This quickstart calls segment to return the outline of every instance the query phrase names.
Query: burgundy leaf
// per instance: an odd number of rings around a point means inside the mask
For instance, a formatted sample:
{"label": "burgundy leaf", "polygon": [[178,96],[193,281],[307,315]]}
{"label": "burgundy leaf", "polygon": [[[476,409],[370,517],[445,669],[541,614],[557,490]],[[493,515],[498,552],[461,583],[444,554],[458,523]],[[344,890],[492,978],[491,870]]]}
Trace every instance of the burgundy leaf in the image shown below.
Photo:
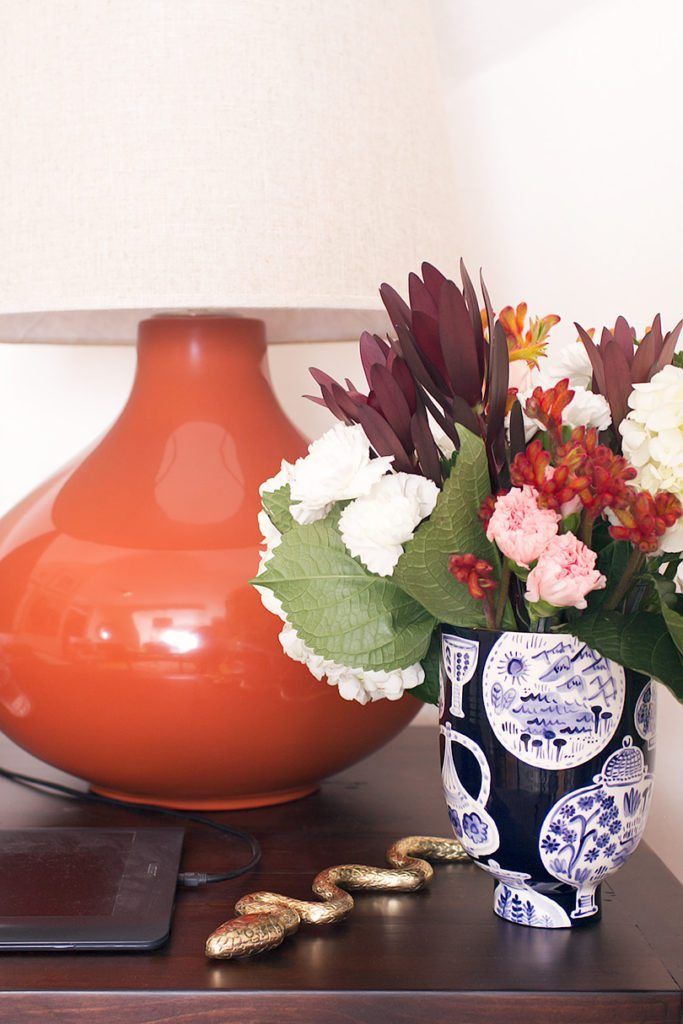
{"label": "burgundy leaf", "polygon": [[379,413],[369,405],[358,408],[358,418],[370,443],[379,456],[393,456],[393,467],[396,471],[412,473],[414,468],[408,455],[395,432]]}
{"label": "burgundy leaf", "polygon": [[364,406],[369,399],[365,396],[361,396],[363,401],[357,401],[350,395],[337,383],[331,383],[330,388],[332,397],[341,411],[346,421],[350,423],[358,423],[358,409]]}
{"label": "burgundy leaf", "polygon": [[441,348],[453,391],[465,399],[468,404],[473,406],[482,400],[482,381],[480,374],[475,337],[469,315],[461,292],[453,281],[446,281],[442,287],[439,305],[439,335]]}
{"label": "burgundy leaf", "polygon": [[486,351],[482,320],[479,304],[475,290],[463,260],[460,259],[460,269],[463,291],[475,336],[481,380],[485,379],[486,371]]}
{"label": "burgundy leaf", "polygon": [[334,383],[338,383],[329,374],[322,370],[314,367],[309,367],[309,372],[318,385],[321,387],[325,386],[329,387]]}
{"label": "burgundy leaf", "polygon": [[657,314],[654,319],[651,329],[651,333],[653,333],[655,337],[655,359],[659,357],[664,341],[663,333],[661,323],[661,315]]}
{"label": "burgundy leaf", "polygon": [[501,322],[497,322],[494,327],[491,345],[489,396],[486,439],[488,448],[495,454],[497,469],[504,460],[505,434],[504,425],[509,383],[509,358],[506,334]]}
{"label": "burgundy leaf", "polygon": [[438,304],[442,286],[446,278],[437,268],[427,262],[423,262],[421,266],[422,274],[425,285],[434,300],[435,304]]}
{"label": "burgundy leaf", "polygon": [[421,279],[414,273],[409,274],[409,297],[413,318],[416,311],[422,312],[433,318],[438,317],[437,303]]}
{"label": "burgundy leaf", "polygon": [[410,331],[403,325],[397,326],[397,332],[401,355],[405,361],[414,379],[443,407],[448,398],[443,388],[439,386],[425,366]]}
{"label": "burgundy leaf", "polygon": [[605,374],[603,360],[601,353],[586,330],[577,323],[574,324],[588,355],[592,366],[598,390],[602,395],[606,395],[606,387]]}
{"label": "burgundy leaf", "polygon": [[460,424],[470,431],[476,434],[481,434],[481,425],[479,420],[474,412],[464,399],[459,396],[455,396],[452,400],[452,408],[453,418],[455,422]]}
{"label": "burgundy leaf", "polygon": [[380,288],[380,295],[388,314],[394,328],[397,332],[400,325],[404,325],[410,328],[411,324],[411,311],[409,307],[405,302],[390,285],[383,283]]}
{"label": "burgundy leaf", "polygon": [[447,376],[446,367],[439,340],[439,329],[437,321],[431,316],[420,311],[414,311],[413,316],[413,336],[418,347],[423,361],[442,388],[447,389]]}
{"label": "burgundy leaf", "polygon": [[415,411],[417,400],[415,384],[406,363],[403,359],[392,352],[391,354],[392,358],[388,368],[402,392],[405,398],[411,413]]}
{"label": "burgundy leaf", "polygon": [[662,346],[658,344],[658,340],[656,332],[652,329],[645,336],[636,350],[630,370],[632,383],[641,383],[646,382],[649,378],[652,367],[655,362]]}
{"label": "burgundy leaf", "polygon": [[526,447],[526,440],[523,413],[521,403],[515,398],[510,411],[509,427],[510,447],[510,452],[511,460],[515,458],[517,454],[524,452]]}
{"label": "burgundy leaf", "polygon": [[623,316],[619,316],[616,321],[614,332],[614,340],[619,346],[625,358],[628,365],[631,366],[634,355],[634,331]]}
{"label": "burgundy leaf", "polygon": [[398,384],[390,372],[383,366],[376,364],[371,371],[371,385],[383,416],[395,431],[404,446],[409,449],[411,438],[411,412],[405,397]]}
{"label": "burgundy leaf", "polygon": [[484,281],[482,272],[480,268],[480,282],[487,319],[488,329],[488,337],[489,341],[485,355],[486,371],[484,377],[485,384],[484,395],[484,404],[488,403],[489,398],[490,376],[489,366],[491,355],[491,341],[496,319],[491,300],[488,290]]}
{"label": "burgundy leaf", "polygon": [[484,303],[484,307],[486,311],[489,337],[489,343],[491,342],[493,329],[496,319],[489,293],[480,270],[480,281]]}
{"label": "burgundy leaf", "polygon": [[661,351],[651,371],[649,379],[665,366],[671,363],[676,350],[676,346],[683,327],[683,321],[680,321],[673,330],[666,335]]}
{"label": "burgundy leaf", "polygon": [[336,387],[344,394],[343,390],[331,376],[323,371],[313,367],[309,367],[309,371],[321,390],[322,401],[316,404],[324,404],[335,417],[347,423],[353,422],[335,399],[333,391]]}
{"label": "burgundy leaf", "polygon": [[360,356],[363,369],[369,385],[370,383],[370,370],[377,362],[385,366],[390,350],[389,346],[379,337],[368,332],[363,332],[359,340]]}
{"label": "burgundy leaf", "polygon": [[427,417],[423,406],[418,405],[418,408],[411,418],[410,425],[412,442],[416,450],[422,475],[433,481],[437,486],[441,485],[442,476],[441,472],[440,453],[428,424]]}
{"label": "burgundy leaf", "polygon": [[613,339],[604,346],[603,361],[606,385],[606,396],[610,406],[614,427],[617,428],[628,412],[628,398],[632,390],[630,369],[628,362],[621,346],[617,340]]}

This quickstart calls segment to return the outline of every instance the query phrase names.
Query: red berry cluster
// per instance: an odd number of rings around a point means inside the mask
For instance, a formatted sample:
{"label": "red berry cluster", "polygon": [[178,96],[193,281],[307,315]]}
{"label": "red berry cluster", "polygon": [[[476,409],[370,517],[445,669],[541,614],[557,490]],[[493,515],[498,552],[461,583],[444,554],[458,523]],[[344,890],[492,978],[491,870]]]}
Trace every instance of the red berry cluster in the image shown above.
{"label": "red berry cluster", "polygon": [[456,554],[451,555],[449,559],[449,570],[458,581],[467,585],[471,596],[476,599],[482,600],[487,596],[486,592],[494,590],[497,584],[493,576],[494,569],[490,563],[471,554]]}

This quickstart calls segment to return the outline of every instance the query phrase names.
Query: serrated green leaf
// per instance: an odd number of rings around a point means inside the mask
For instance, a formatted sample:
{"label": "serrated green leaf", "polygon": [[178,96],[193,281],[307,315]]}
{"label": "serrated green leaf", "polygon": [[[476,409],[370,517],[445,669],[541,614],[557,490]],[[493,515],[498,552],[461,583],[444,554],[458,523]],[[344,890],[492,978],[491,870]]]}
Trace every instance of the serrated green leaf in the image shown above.
{"label": "serrated green leaf", "polygon": [[340,510],[335,510],[323,520],[285,532],[265,570],[254,582],[270,588],[281,602],[288,619],[304,642],[322,657],[353,667],[369,670],[388,670],[406,667],[420,661],[425,656],[435,624],[434,618],[391,579],[375,576],[347,552],[336,526]]}
{"label": "serrated green leaf", "polygon": [[[483,441],[459,425],[461,445],[453,470],[444,485],[430,518],[416,530],[413,540],[407,543],[391,578],[440,622],[476,628],[487,626],[482,603],[471,597],[466,586],[455,580],[448,569],[448,558],[453,553],[471,553],[490,562],[500,572],[500,561],[496,549],[487,539],[477,515],[482,502],[490,493],[488,466]],[[503,625],[515,629],[515,621],[508,603]]]}
{"label": "serrated green leaf", "polygon": [[286,484],[274,491],[263,492],[262,503],[264,509],[275,527],[283,534],[296,525],[290,511],[291,497],[289,484]]}
{"label": "serrated green leaf", "polygon": [[428,650],[421,663],[425,673],[425,680],[421,685],[410,689],[406,692],[427,704],[438,706],[440,687],[439,671],[441,651],[441,641],[440,632],[437,627],[433,632]]}
{"label": "serrated green leaf", "polygon": [[632,615],[602,611],[589,615],[585,614],[562,628],[562,632],[570,633],[586,643],[601,654],[627,667],[658,679],[671,690],[678,700],[683,700],[683,663],[680,652],[673,640],[661,615],[645,612],[639,612]]}

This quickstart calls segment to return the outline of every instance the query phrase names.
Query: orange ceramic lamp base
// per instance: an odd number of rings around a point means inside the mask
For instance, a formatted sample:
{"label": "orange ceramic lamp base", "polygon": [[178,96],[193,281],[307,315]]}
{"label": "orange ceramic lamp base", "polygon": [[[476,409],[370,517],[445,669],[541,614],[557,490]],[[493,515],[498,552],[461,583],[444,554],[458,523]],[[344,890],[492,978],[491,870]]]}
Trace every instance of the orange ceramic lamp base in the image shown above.
{"label": "orange ceramic lamp base", "polygon": [[140,324],[137,373],[128,405],[107,435],[76,464],[57,474],[6,516],[0,525],[0,729],[33,754],[88,781],[95,789],[132,800],[186,808],[237,808],[280,802],[308,794],[325,777],[362,758],[387,741],[413,717],[420,705],[411,697],[363,706],[341,700],[336,689],[313,679],[304,667],[285,658],[276,637],[281,627],[246,581],[256,573],[260,538],[257,522],[259,484],[278,469],[281,457],[293,461],[305,451],[304,441],[278,407],[266,376],[263,326],[259,321],[206,316],[153,318]]}

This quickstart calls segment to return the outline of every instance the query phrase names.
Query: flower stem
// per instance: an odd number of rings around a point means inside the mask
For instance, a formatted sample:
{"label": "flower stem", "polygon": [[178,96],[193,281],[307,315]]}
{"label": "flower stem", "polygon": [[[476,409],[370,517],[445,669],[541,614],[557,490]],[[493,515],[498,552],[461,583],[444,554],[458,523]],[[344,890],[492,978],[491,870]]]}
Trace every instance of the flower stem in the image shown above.
{"label": "flower stem", "polygon": [[607,612],[615,610],[626,595],[630,587],[634,577],[640,570],[644,562],[645,557],[638,547],[634,547],[630,555],[623,574],[612,593],[603,606],[603,611]]}
{"label": "flower stem", "polygon": [[483,603],[485,616],[488,628],[492,629],[496,629],[496,614],[494,609],[494,605],[492,593],[490,590],[486,590],[484,594]]}
{"label": "flower stem", "polygon": [[494,623],[494,628],[500,628],[508,598],[511,576],[511,568],[505,558],[503,565],[497,598]]}
{"label": "flower stem", "polygon": [[584,509],[582,516],[581,529],[581,534],[580,538],[587,547],[591,546],[593,526],[596,518]]}

